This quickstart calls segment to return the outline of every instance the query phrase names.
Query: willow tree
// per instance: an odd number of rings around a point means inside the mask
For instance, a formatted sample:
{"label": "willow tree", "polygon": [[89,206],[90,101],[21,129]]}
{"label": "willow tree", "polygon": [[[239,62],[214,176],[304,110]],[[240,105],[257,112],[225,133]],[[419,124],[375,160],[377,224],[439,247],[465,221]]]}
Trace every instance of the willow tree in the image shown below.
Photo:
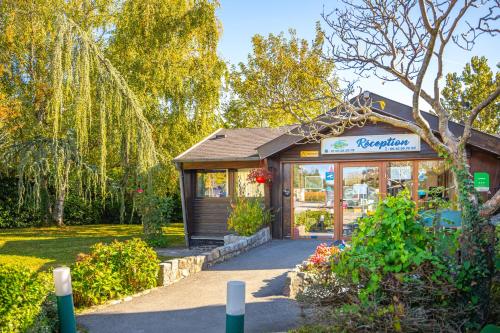
{"label": "willow tree", "polygon": [[[47,136],[43,134],[21,143],[13,143],[6,151],[6,159],[17,162],[21,204],[26,198],[38,206],[44,193],[51,189],[55,192],[54,201],[49,204],[52,209],[53,220],[59,225],[63,224],[64,201],[70,188],[70,176],[77,185],[75,189],[83,196],[89,196],[98,192],[103,198],[110,194],[108,187],[109,174],[108,163],[113,150],[120,151],[119,160],[111,162],[118,165],[122,173],[128,172],[131,166],[138,181],[146,186],[150,185],[149,172],[158,163],[151,127],[144,115],[141,105],[123,77],[103,54],[99,47],[86,31],[66,16],[59,16],[56,23],[57,27],[50,65],[50,81],[51,91],[47,109],[46,120],[51,129]],[[125,191],[122,185],[121,192]]]}
{"label": "willow tree", "polygon": [[[448,1],[400,0],[385,1],[373,0],[345,0],[340,8],[330,13],[323,13],[325,27],[324,31],[329,48],[327,56],[340,69],[348,69],[362,76],[374,76],[385,81],[396,81],[412,93],[413,122],[383,115],[373,109],[383,109],[383,103],[360,97],[344,101],[339,107],[319,118],[311,121],[302,118],[304,125],[300,134],[313,140],[326,135],[334,136],[340,134],[347,128],[361,125],[368,121],[387,123],[410,131],[418,135],[450,164],[458,195],[458,203],[461,209],[463,225],[461,238],[462,256],[460,270],[465,299],[473,304],[479,302],[481,309],[476,320],[483,321],[487,315],[489,295],[489,283],[492,273],[492,231],[487,218],[500,208],[500,190],[482,205],[474,188],[466,148],[473,130],[473,124],[481,113],[489,111],[488,106],[498,102],[500,85],[497,80],[494,88],[472,107],[465,120],[462,133],[454,133],[450,130],[451,112],[442,102],[441,79],[444,73],[445,53],[453,43],[467,49],[473,47],[478,37],[497,36],[500,5],[498,0],[492,1],[470,0],[462,2],[455,0]],[[427,102],[438,119],[438,132],[433,130],[421,111],[421,100]],[[432,88],[428,91],[423,85],[428,79]]]}
{"label": "willow tree", "polygon": [[217,46],[221,31],[221,25],[215,14],[219,1],[207,0],[192,1],[188,0],[128,0],[122,2],[115,15],[115,25],[106,52],[107,56],[125,77],[130,86],[144,105],[144,111],[153,127],[160,159],[160,166],[155,173],[155,191],[157,195],[171,195],[178,192],[178,173],[171,160],[183,151],[213,131],[220,123],[217,111],[223,75],[226,69],[224,62],[217,56]]}

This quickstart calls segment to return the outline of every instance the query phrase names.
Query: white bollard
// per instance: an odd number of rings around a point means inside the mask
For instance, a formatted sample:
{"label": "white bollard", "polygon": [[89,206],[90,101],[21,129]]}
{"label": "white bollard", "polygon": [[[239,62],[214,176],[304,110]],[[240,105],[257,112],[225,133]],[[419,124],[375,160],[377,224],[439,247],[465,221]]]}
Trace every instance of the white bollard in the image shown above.
{"label": "white bollard", "polygon": [[227,286],[226,318],[226,333],[243,333],[244,331],[245,300],[245,282],[241,281],[228,281]]}
{"label": "white bollard", "polygon": [[72,293],[70,269],[67,267],[57,267],[53,272],[58,311],[60,331],[62,333],[76,333],[76,323]]}

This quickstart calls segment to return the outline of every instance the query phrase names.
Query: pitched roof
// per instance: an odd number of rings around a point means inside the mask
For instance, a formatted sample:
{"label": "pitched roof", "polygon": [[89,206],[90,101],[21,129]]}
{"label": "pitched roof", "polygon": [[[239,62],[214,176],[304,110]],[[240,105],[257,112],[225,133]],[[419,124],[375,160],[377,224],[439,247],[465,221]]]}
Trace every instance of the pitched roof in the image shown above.
{"label": "pitched roof", "polygon": [[[410,122],[414,122],[411,106],[409,106],[370,92],[370,98],[374,101],[385,101],[385,106],[384,110],[374,109],[375,112]],[[258,149],[259,154],[262,159],[270,156],[289,147],[293,144],[300,142],[302,138],[298,136],[285,133],[283,135],[263,144]],[[472,130],[471,136],[468,142],[469,145],[482,149],[500,156],[500,137],[492,135],[476,130]],[[438,117],[431,113],[422,111],[422,115],[429,123],[432,130],[438,133]],[[458,136],[462,135],[465,125],[450,121],[449,126],[451,132]]]}
{"label": "pitched roof", "polygon": [[190,162],[213,161],[233,161],[260,160],[257,148],[263,144],[276,138],[287,132],[292,126],[286,126],[277,128],[245,128],[227,129],[223,128],[219,129],[175,158],[173,162]]}

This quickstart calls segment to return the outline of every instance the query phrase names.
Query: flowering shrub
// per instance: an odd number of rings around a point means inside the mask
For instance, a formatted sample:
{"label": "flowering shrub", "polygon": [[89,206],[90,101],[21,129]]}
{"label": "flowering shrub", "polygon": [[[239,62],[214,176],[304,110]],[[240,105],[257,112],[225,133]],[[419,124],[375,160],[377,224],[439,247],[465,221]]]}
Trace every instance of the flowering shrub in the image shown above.
{"label": "flowering shrub", "polygon": [[250,171],[247,177],[247,180],[252,183],[270,183],[272,180],[272,173],[266,169],[264,168],[255,168]]}
{"label": "flowering shrub", "polygon": [[330,270],[331,262],[336,256],[340,254],[341,250],[335,246],[329,246],[325,243],[323,243],[318,246],[313,254],[307,259],[307,264],[304,268],[305,271],[317,271],[321,270],[328,271]]}

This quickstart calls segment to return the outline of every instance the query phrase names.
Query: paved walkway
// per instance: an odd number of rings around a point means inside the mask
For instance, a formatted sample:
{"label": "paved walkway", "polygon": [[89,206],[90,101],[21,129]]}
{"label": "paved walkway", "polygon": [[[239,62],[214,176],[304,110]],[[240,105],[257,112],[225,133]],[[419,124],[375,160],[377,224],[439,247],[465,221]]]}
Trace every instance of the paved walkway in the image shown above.
{"label": "paved walkway", "polygon": [[183,333],[206,332],[215,332],[220,333],[225,331],[225,313],[226,281],[231,280],[246,280],[246,303],[245,332],[276,332],[285,331],[298,325],[299,309],[295,302],[282,295],[286,272],[294,267],[312,253],[320,242],[316,240],[273,240],[273,241],[223,263],[214,266],[209,270],[196,274],[167,287],[157,289],[146,295],[135,298],[131,301],[110,306],[78,317],[78,323],[87,328],[90,333],[99,332],[107,333],[122,332],[179,332]]}

